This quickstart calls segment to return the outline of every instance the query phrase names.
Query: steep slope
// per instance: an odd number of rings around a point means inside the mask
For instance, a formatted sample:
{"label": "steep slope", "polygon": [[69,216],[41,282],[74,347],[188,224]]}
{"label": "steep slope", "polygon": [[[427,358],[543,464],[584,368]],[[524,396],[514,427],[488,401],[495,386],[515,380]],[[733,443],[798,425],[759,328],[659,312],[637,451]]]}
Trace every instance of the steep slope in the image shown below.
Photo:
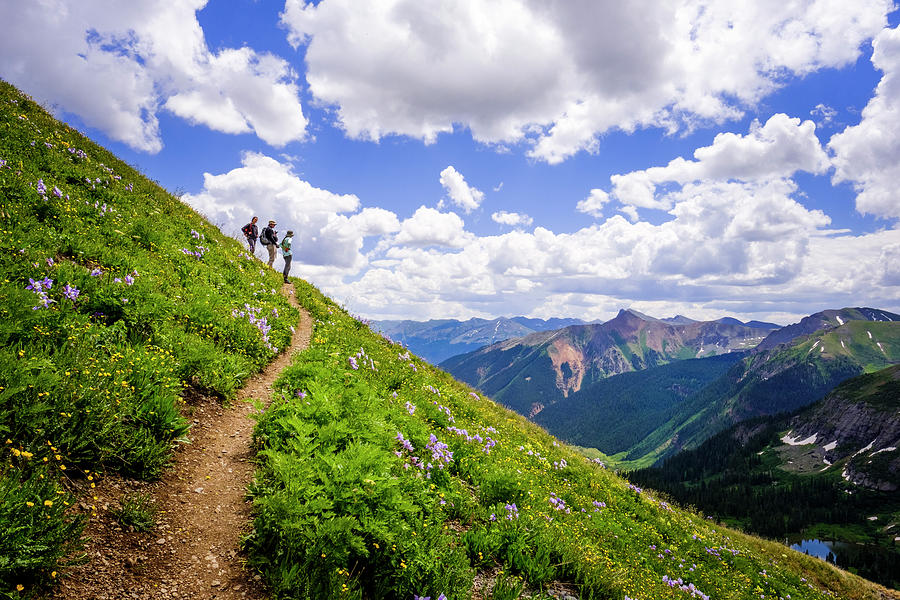
{"label": "steep slope", "polygon": [[628,458],[634,460],[670,456],[681,449],[695,447],[715,433],[733,424],[752,417],[793,411],[816,401],[846,379],[900,362],[900,316],[873,309],[844,309],[840,311],[826,311],[817,315],[829,313],[838,315],[878,315],[882,320],[845,321],[841,326],[834,318],[834,326],[808,335],[794,338],[791,342],[752,352],[720,378],[680,405],[671,419],[636,445],[629,453]]}
{"label": "steep slope", "polygon": [[500,318],[490,320],[475,318],[463,322],[453,319],[431,320],[424,322],[407,320],[395,321],[390,320],[376,321],[372,323],[374,329],[382,332],[394,341],[402,344],[418,355],[435,365],[455,355],[463,354],[491,344],[512,338],[523,337],[535,332],[551,330],[583,323],[580,319],[553,319],[545,320],[520,317]]}
{"label": "steep slope", "polygon": [[900,315],[881,310],[869,308],[844,308],[837,310],[827,310],[805,317],[799,322],[776,330],[766,337],[758,346],[758,350],[769,350],[780,344],[789,343],[798,337],[809,335],[820,330],[826,330],[838,327],[849,321],[872,321],[893,322],[900,321]]}
{"label": "steep slope", "polygon": [[557,437],[578,446],[596,448],[609,456],[630,450],[635,443],[669,420],[678,406],[719,377],[744,356],[741,351],[705,358],[684,360],[644,370],[625,373],[598,381],[545,408],[532,419]]}
{"label": "steep slope", "polygon": [[72,129],[56,121],[31,100],[0,81],[0,308],[0,429],[4,458],[0,469],[0,596],[33,595],[78,554],[80,524],[94,512],[90,500],[82,505],[73,493],[89,496],[90,487],[104,471],[149,479],[157,478],[191,425],[180,413],[183,394],[232,398],[244,379],[270,361],[288,341],[299,314],[278,292],[280,279],[184,204]]}
{"label": "steep slope", "polygon": [[493,345],[468,354],[451,358],[440,364],[441,368],[490,395],[521,414],[532,417],[548,406],[598,381],[611,376],[661,365],[674,361],[751,348],[767,335],[768,331],[712,321],[672,324],[629,310],[623,310],[613,319],[605,323],[569,327],[553,332],[543,332]]}
{"label": "steep slope", "polygon": [[[812,450],[811,457],[822,461],[814,466],[821,471],[841,469],[842,477],[855,486],[892,492],[900,488],[900,394],[900,364],[880,371],[855,378],[839,386],[824,399],[788,420],[789,431],[779,439],[788,447],[803,446],[805,451]],[[804,466],[784,466],[790,471]]]}
{"label": "steep slope", "polygon": [[254,488],[255,532],[249,541],[254,560],[278,596],[309,598],[519,597],[524,588],[583,598],[743,598],[750,589],[757,595],[798,598],[890,596],[885,592],[779,544],[753,539],[677,508],[589,461],[521,417],[483,398],[399,346],[388,343],[310,287],[298,286],[299,299],[317,321],[312,344],[276,385],[276,401],[260,422],[255,434],[260,447],[260,468]]}
{"label": "steep slope", "polygon": [[[660,489],[717,517],[733,519],[756,532],[777,537],[802,534],[815,538],[821,532],[838,541],[869,544],[868,559],[854,565],[864,573],[894,587],[900,584],[900,552],[889,542],[900,533],[900,504],[896,491],[900,485],[900,383],[900,364],[873,373],[859,376],[842,383],[824,398],[792,415],[762,417],[734,425],[704,442],[698,448],[675,455],[658,468],[637,471],[629,475],[638,483]],[[894,553],[877,550],[878,541]],[[838,561],[845,558],[839,551]]]}

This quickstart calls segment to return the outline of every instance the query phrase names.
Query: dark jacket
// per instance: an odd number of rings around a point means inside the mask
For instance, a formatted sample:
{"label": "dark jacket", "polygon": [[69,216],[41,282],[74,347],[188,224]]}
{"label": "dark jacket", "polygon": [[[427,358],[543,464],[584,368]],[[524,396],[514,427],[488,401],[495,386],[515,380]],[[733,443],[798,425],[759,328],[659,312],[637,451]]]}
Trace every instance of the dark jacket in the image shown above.
{"label": "dark jacket", "polygon": [[242,227],[241,231],[247,238],[255,240],[259,238],[259,233],[258,226],[254,223],[251,222]]}
{"label": "dark jacket", "polygon": [[274,228],[267,226],[262,231],[263,244],[278,244],[278,238],[277,233]]}

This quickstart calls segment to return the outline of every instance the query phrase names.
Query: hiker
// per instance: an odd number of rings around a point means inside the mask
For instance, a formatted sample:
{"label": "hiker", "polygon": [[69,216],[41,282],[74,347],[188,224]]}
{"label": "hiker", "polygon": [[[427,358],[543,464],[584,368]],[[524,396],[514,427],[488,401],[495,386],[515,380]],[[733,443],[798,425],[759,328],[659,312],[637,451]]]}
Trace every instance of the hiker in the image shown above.
{"label": "hiker", "polygon": [[258,218],[257,216],[253,216],[250,222],[241,228],[241,231],[245,236],[249,245],[249,250],[252,255],[255,251],[256,242],[259,237],[259,233],[257,224]]}
{"label": "hiker", "polygon": [[263,229],[260,238],[260,243],[262,244],[267,248],[269,259],[267,264],[270,268],[274,268],[273,265],[275,258],[278,241],[277,231],[275,230],[276,222],[275,220],[270,220],[267,227]]}
{"label": "hiker", "polygon": [[284,262],[283,277],[284,275],[284,283],[289,283],[288,275],[290,270],[292,258],[292,240],[293,232],[292,230],[288,230],[280,245]]}

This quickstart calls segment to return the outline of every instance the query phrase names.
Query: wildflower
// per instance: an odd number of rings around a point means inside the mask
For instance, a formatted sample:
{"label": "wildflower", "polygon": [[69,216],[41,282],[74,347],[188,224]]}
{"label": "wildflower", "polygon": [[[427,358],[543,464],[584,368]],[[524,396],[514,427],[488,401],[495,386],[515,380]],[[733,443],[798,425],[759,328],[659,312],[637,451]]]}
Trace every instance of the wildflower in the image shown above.
{"label": "wildflower", "polygon": [[57,198],[61,198],[63,194],[62,193],[62,192],[58,187],[54,186],[52,192]]}
{"label": "wildflower", "polygon": [[63,295],[68,299],[74,302],[80,293],[80,291],[74,286],[67,283],[63,289]]}
{"label": "wildflower", "polygon": [[52,507],[53,505],[53,501],[48,499],[43,502],[44,505],[48,507]]}
{"label": "wildflower", "polygon": [[90,276],[94,277],[98,277],[102,275],[103,271],[99,268],[95,268],[90,272]]}
{"label": "wildflower", "polygon": [[128,286],[133,285],[134,281],[134,278],[130,275],[126,275],[124,279],[124,281]]}
{"label": "wildflower", "polygon": [[37,186],[36,185],[37,193],[43,197],[46,193],[46,187],[42,179],[38,179]]}
{"label": "wildflower", "polygon": [[409,414],[413,415],[416,409],[416,406],[412,404],[413,403],[407,401],[406,404],[406,408]]}
{"label": "wildflower", "polygon": [[349,366],[354,370],[358,370],[358,365],[355,357],[350,356],[348,360],[349,362]]}

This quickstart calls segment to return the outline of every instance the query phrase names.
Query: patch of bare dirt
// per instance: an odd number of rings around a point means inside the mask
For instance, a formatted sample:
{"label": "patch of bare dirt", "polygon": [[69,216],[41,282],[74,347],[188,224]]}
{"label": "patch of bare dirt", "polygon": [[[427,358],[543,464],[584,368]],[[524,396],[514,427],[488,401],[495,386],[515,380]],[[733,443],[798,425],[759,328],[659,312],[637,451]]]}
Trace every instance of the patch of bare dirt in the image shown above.
{"label": "patch of bare dirt", "polygon": [[[172,467],[159,482],[149,483],[111,477],[101,480],[93,490],[86,488],[79,508],[89,517],[86,529],[88,563],[70,570],[52,597],[56,600],[91,600],[179,598],[212,598],[224,600],[263,599],[266,594],[261,578],[245,569],[245,558],[239,550],[240,537],[251,530],[251,507],[244,494],[255,469],[250,446],[253,424],[253,399],[269,402],[272,395],[272,386],[279,373],[290,363],[292,355],[308,347],[312,329],[311,317],[301,309],[301,320],[290,345],[264,371],[250,379],[238,394],[237,400],[226,409],[214,399],[198,394],[186,395],[186,416],[192,420],[191,443],[179,446]],[[124,498],[131,493],[149,493],[158,510],[155,528],[145,534],[122,527],[114,515]],[[282,289],[293,305],[299,308],[291,284]]]}

